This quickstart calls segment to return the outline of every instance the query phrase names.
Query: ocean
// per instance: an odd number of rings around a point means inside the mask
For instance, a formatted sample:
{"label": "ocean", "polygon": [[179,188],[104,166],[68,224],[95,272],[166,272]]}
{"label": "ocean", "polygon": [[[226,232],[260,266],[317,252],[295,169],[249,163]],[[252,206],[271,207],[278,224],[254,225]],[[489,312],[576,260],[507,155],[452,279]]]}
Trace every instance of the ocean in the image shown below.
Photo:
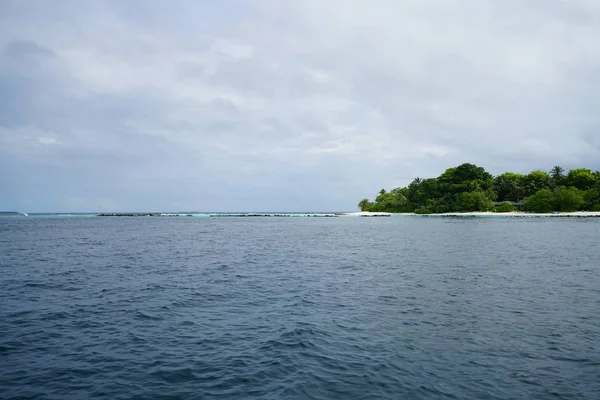
{"label": "ocean", "polygon": [[600,219],[567,218],[428,218],[410,215],[384,218],[198,218],[33,216],[0,218],[0,399],[544,399],[600,399]]}

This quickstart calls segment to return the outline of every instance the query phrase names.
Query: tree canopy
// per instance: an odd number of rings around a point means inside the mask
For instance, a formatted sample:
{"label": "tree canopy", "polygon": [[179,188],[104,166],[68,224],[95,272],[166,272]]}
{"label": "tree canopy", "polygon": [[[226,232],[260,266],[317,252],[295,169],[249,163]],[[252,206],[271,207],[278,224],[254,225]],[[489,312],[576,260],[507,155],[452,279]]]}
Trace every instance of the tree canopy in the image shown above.
{"label": "tree canopy", "polygon": [[494,177],[483,168],[468,162],[458,166],[449,168],[436,178],[415,178],[408,186],[396,188],[388,191],[382,189],[372,203],[369,199],[360,200],[359,207],[362,211],[371,211],[433,213],[478,211],[490,211],[506,212],[515,209],[515,204],[526,211],[542,212],[589,210],[600,210],[600,172],[584,168],[574,169],[567,172],[560,166],[554,166],[549,172],[538,170],[525,174],[507,172]]}

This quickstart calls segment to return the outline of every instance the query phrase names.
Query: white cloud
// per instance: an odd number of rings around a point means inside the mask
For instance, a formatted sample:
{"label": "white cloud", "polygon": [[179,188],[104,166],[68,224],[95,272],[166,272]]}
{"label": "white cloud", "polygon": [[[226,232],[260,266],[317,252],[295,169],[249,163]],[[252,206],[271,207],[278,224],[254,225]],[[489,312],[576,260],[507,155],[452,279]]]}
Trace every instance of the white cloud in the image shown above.
{"label": "white cloud", "polygon": [[58,142],[56,138],[50,137],[38,137],[37,140],[38,143],[45,145],[55,145],[61,143],[59,142]]}
{"label": "white cloud", "polygon": [[237,59],[242,58],[250,58],[253,54],[253,50],[251,46],[245,45],[238,43],[233,42],[225,39],[216,39],[212,45],[211,50]]}

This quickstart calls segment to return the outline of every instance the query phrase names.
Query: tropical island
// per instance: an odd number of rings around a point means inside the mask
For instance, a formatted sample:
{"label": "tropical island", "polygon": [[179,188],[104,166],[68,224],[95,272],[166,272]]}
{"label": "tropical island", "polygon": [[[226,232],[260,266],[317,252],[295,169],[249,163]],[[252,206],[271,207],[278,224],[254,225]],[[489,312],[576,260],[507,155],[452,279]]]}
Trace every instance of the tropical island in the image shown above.
{"label": "tropical island", "polygon": [[549,172],[538,170],[525,174],[507,172],[500,175],[494,176],[481,167],[469,163],[465,163],[449,169],[436,178],[416,178],[407,186],[388,190],[382,189],[373,202],[366,198],[357,203],[362,212],[376,212],[434,214],[458,212],[493,212],[504,213],[518,211],[541,213],[587,211],[600,211],[600,172],[584,168],[573,169],[567,172],[560,166],[553,167]]}

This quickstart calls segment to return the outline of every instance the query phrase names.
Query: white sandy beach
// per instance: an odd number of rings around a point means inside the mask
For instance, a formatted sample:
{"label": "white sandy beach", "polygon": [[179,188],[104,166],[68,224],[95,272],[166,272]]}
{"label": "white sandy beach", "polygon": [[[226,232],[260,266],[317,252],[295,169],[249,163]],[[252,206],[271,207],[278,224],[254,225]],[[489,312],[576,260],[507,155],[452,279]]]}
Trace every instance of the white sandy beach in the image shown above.
{"label": "white sandy beach", "polygon": [[382,216],[401,215],[412,215],[409,213],[401,213],[403,214],[384,212],[350,212],[348,213],[344,213],[341,215],[348,216]]}
{"label": "white sandy beach", "polygon": [[433,214],[429,215],[454,216],[489,216],[522,217],[600,217],[600,212],[590,212],[586,211],[568,212],[542,213],[534,213],[518,211],[513,212],[502,213],[490,212],[477,212],[455,213]]}
{"label": "white sandy beach", "polygon": [[[502,213],[488,212],[457,212],[438,214],[422,214],[426,216],[453,216],[462,217],[466,216],[495,217],[600,217],[600,212],[581,211],[575,212],[540,213],[534,213],[518,211],[513,212]],[[402,216],[419,215],[412,213],[400,213],[378,212],[352,212],[350,213],[345,213],[342,215],[351,216]]]}
{"label": "white sandy beach", "polygon": [[527,212],[520,211],[516,211],[505,213],[498,213],[487,211],[489,212],[479,212],[457,213],[435,214],[436,215],[463,216],[479,216],[486,217],[484,216],[505,217],[600,217],[600,212],[596,211],[584,211],[566,212],[544,213],[539,213],[539,214]]}

